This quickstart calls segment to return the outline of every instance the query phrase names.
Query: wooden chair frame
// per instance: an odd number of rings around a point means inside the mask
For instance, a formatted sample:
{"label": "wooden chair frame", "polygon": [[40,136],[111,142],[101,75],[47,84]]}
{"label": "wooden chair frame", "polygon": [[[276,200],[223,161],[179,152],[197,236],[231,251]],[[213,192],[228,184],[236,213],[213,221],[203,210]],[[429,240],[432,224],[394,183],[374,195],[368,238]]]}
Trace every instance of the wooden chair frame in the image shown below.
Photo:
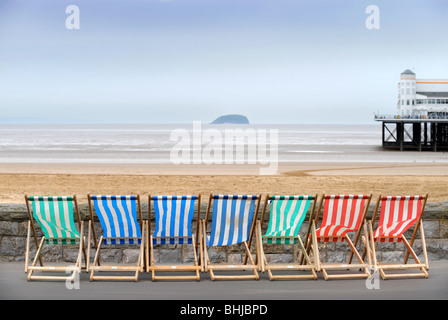
{"label": "wooden chair frame", "polygon": [[[78,222],[79,234],[79,244],[63,244],[66,245],[79,246],[76,262],[74,266],[70,265],[54,265],[48,266],[44,265],[41,254],[42,250],[45,245],[45,240],[66,240],[71,238],[58,239],[60,238],[47,238],[43,235],[39,243],[34,223],[33,212],[29,204],[30,200],[29,196],[25,194],[25,199],[27,210],[29,217],[27,232],[26,248],[25,255],[25,273],[28,273],[27,280],[29,281],[34,280],[67,281],[74,282],[76,278],[82,271],[82,258],[84,255],[85,264],[84,268],[87,272],[88,268],[87,256],[85,248],[85,237],[83,233],[84,227],[83,221],[81,220],[76,195],[73,195],[74,212],[75,210]],[[31,231],[33,234],[34,241],[37,250],[35,256],[31,265],[29,265],[30,257],[30,245]],[[67,273],[72,270],[72,274],[67,276],[52,276],[34,275],[33,272],[46,272]],[[40,266],[36,266],[38,261],[39,261]]]}
{"label": "wooden chair frame", "polygon": [[[200,218],[201,200],[201,195],[200,192],[197,196],[197,213],[196,217],[197,221],[196,233],[192,235],[192,245],[194,257],[194,265],[178,264],[170,264],[166,265],[156,264],[154,258],[154,246],[153,241],[156,237],[152,236],[150,231],[151,203],[155,199],[150,195],[148,195],[148,221],[146,221],[147,236],[146,241],[146,271],[152,273],[152,281],[161,280],[193,280],[200,281],[200,274],[203,270],[203,267],[198,258],[198,251],[199,253],[199,257],[202,261],[203,246],[202,242]],[[156,271],[183,272],[193,272],[196,274],[191,276],[185,275],[181,275],[177,276],[173,275],[167,276],[156,275]],[[176,237],[157,237],[160,239],[167,238],[165,239],[178,238]],[[189,237],[182,237],[186,239]]]}
{"label": "wooden chair frame", "polygon": [[[243,280],[252,279],[259,280],[259,276],[258,272],[259,266],[254,261],[250,249],[259,209],[259,207],[262,195],[257,196],[254,214],[250,230],[249,241],[243,241],[245,252],[245,256],[244,263],[235,265],[225,264],[212,264],[210,261],[207,249],[207,241],[206,237],[208,220],[210,210],[214,202],[213,197],[214,196],[211,192],[205,217],[202,221],[203,262],[203,272],[209,272],[212,281],[219,280]],[[220,271],[222,270],[241,271],[248,270],[252,270],[253,274],[245,275],[216,275],[214,271]],[[256,260],[260,262],[259,251],[260,243],[256,243]],[[249,266],[247,262],[248,258],[250,262]],[[259,239],[257,236],[256,238],[257,242]]]}
{"label": "wooden chair frame", "polygon": [[[315,206],[318,195],[316,194],[311,201],[312,201],[312,206],[309,210],[309,223],[307,232],[305,236],[305,244],[298,233],[297,238],[297,243],[294,245],[298,245],[301,255],[298,263],[270,264],[267,260],[264,251],[264,245],[262,239],[262,230],[264,222],[266,210],[268,202],[272,197],[268,194],[265,198],[264,204],[263,206],[261,219],[257,223],[257,234],[260,254],[259,255],[260,259],[259,264],[261,273],[267,272],[270,280],[293,279],[310,279],[317,280],[317,264],[316,259],[312,263],[306,249],[306,244],[310,234],[310,228],[315,228],[311,221],[315,211]],[[275,271],[292,271],[294,274],[279,275],[272,272]],[[312,243],[316,243],[315,233],[311,233],[312,235],[311,239]],[[311,272],[308,274],[297,274],[297,271],[305,271],[303,270]],[[316,256],[315,250],[316,246],[313,246],[314,256]],[[293,238],[291,237],[276,237],[279,238]],[[278,244],[270,244],[273,245],[280,245]],[[269,237],[273,239],[275,237]]]}
{"label": "wooden chair frame", "polygon": [[[317,271],[322,272],[323,276],[325,280],[334,279],[366,278],[370,277],[371,263],[369,255],[367,264],[356,248],[358,242],[360,237],[369,252],[369,242],[367,236],[368,234],[365,219],[369,206],[371,200],[372,194],[369,195],[364,206],[361,221],[358,230],[352,231],[356,233],[353,243],[347,233],[345,234],[344,239],[347,243],[350,250],[350,255],[347,263],[322,263],[320,256],[318,242],[319,238],[316,233],[317,231],[317,225],[322,207],[325,201],[326,194],[323,194],[316,212],[315,217],[311,223],[313,224],[311,231],[312,237],[316,238],[315,247],[316,245],[315,251],[316,253],[315,257],[317,265]],[[351,269],[357,269],[362,272],[346,272],[339,274],[329,274],[328,270],[349,270]],[[308,241],[307,250],[308,252],[315,245]],[[352,263],[353,257],[354,255],[357,259],[359,264]],[[362,231],[365,235],[361,235]]]}
{"label": "wooden chair frame", "polygon": [[[369,231],[368,235],[370,246],[368,252],[365,248],[363,256],[367,251],[373,262],[374,272],[379,271],[383,280],[394,278],[411,277],[421,277],[428,278],[429,263],[427,254],[425,237],[424,234],[422,218],[428,196],[428,193],[422,198],[421,214],[419,218],[415,223],[410,241],[409,242],[403,234],[399,237],[402,241],[406,249],[406,253],[404,255],[404,260],[402,264],[396,263],[383,264],[378,262],[376,252],[375,246],[382,242],[375,242],[374,235],[374,226],[380,207],[382,195],[380,195],[376,204],[374,212],[371,220],[367,222]],[[413,245],[418,231],[420,231],[424,261],[425,262],[421,262],[414,250]],[[409,269],[419,269],[420,272],[409,273],[401,272],[386,273],[385,270],[407,270]],[[408,263],[409,256],[412,256],[415,262],[414,264]]]}
{"label": "wooden chair frame", "polygon": [[[92,203],[92,196],[88,193],[88,198],[90,217],[88,232],[88,256],[90,276],[90,281],[99,280],[137,281],[138,281],[139,273],[143,273],[144,269],[144,261],[145,227],[146,223],[143,222],[142,218],[140,196],[136,194],[138,220],[141,233],[141,237],[128,238],[124,237],[105,237],[102,235],[98,242],[95,231]],[[137,240],[137,246],[140,239],[138,262],[134,265],[125,265],[121,264],[107,265],[102,265],[100,261],[100,252],[105,240],[131,240],[129,239]],[[101,276],[95,275],[95,272],[103,272],[116,272],[121,273],[130,272],[134,272],[134,276],[120,276],[116,275],[108,276]],[[90,265],[90,252],[91,240],[92,234],[96,251],[93,263],[93,265]]]}

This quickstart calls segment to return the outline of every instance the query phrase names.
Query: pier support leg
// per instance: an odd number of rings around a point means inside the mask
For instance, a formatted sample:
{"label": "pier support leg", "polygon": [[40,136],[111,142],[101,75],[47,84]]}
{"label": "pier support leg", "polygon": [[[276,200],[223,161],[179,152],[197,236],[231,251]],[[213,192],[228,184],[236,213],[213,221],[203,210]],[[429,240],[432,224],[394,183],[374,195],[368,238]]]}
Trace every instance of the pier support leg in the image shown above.
{"label": "pier support leg", "polygon": [[400,151],[403,151],[404,133],[404,124],[402,123],[396,123],[397,133],[397,141],[399,145]]}
{"label": "pier support leg", "polygon": [[437,150],[437,123],[433,123],[435,122],[431,123],[432,134],[433,150],[435,153]]}

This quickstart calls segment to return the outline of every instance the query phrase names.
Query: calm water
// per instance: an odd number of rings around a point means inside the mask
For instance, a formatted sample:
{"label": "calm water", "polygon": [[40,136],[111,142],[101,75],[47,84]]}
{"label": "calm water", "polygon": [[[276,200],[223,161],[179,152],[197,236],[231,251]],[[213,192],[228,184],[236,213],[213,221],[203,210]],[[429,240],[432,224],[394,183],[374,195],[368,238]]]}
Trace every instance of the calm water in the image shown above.
{"label": "calm water", "polygon": [[[242,146],[246,153],[249,148],[265,145],[268,152],[275,146],[279,161],[392,161],[446,161],[447,156],[443,153],[393,152],[384,152],[381,147],[381,128],[380,124],[364,125],[209,125],[202,124],[168,125],[143,124],[133,125],[105,125],[0,125],[0,162],[66,162],[121,163],[171,163],[170,152],[175,148],[189,146],[192,151],[204,152],[206,147],[230,146],[236,149]],[[246,139],[236,139],[225,134],[239,129],[246,134]]]}

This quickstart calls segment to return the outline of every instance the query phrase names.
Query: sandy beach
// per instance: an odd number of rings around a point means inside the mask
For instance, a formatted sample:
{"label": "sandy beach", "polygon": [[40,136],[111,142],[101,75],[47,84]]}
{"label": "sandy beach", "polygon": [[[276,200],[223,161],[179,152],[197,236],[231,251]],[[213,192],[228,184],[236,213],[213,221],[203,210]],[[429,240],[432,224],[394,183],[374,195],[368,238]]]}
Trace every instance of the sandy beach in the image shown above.
{"label": "sandy beach", "polygon": [[87,194],[139,194],[143,196],[150,194],[201,194],[206,195],[210,193],[241,194],[349,194],[372,193],[374,197],[380,195],[430,194],[428,201],[441,201],[448,200],[448,165],[433,163],[356,163],[324,162],[306,163],[280,163],[276,175],[259,175],[260,165],[197,165],[145,164],[31,163],[0,163],[0,203],[21,203],[25,194],[32,195],[67,195],[76,194],[81,202],[86,201]]}
{"label": "sandy beach", "polygon": [[[22,203],[25,195],[77,195],[79,200],[85,202],[88,194],[153,194],[197,194],[208,195],[212,192],[226,194],[358,194],[363,193],[399,195],[429,193],[429,201],[448,201],[448,159],[445,152],[402,152],[382,150],[380,131],[377,125],[319,125],[278,125],[279,134],[278,145],[269,152],[268,162],[255,153],[257,161],[250,165],[247,157],[239,165],[236,157],[230,164],[208,164],[203,160],[196,164],[174,164],[171,153],[174,147],[169,134],[178,129],[177,125],[143,125],[107,125],[37,125],[31,126],[11,125],[0,128],[1,145],[0,164],[0,203]],[[271,127],[254,125],[244,129],[260,130]],[[243,141],[237,142],[233,140],[232,147],[247,147]],[[185,124],[182,128],[191,131],[191,125]],[[200,155],[207,154],[199,147]],[[226,127],[219,127],[221,133]]]}

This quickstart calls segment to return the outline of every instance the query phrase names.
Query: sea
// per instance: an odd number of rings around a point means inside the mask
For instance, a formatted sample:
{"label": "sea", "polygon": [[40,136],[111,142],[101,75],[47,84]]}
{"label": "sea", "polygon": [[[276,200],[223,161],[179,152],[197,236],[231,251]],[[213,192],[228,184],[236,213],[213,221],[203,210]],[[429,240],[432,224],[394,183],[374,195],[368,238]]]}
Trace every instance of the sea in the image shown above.
{"label": "sea", "polygon": [[381,124],[277,124],[217,125],[194,122],[186,124],[0,124],[0,162],[5,163],[125,163],[165,164],[172,163],[198,163],[209,161],[217,163],[252,163],[263,160],[263,158],[276,156],[278,162],[438,162],[443,163],[448,162],[448,155],[443,152],[393,151],[382,149]]}

